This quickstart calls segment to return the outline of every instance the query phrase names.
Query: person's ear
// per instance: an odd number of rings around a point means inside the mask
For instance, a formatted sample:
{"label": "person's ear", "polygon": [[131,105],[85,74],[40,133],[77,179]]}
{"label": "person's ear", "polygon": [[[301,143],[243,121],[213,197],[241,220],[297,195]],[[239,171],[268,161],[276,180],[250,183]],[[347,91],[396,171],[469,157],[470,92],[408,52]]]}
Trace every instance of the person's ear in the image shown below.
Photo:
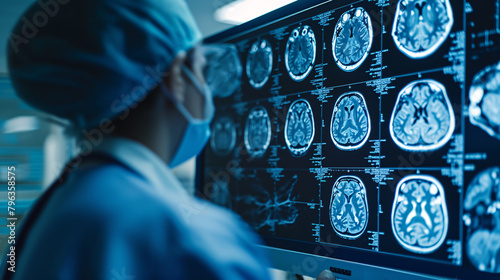
{"label": "person's ear", "polygon": [[185,62],[186,58],[186,53],[181,50],[176,56],[170,66],[169,71],[169,75],[166,77],[165,82],[167,87],[173,95],[179,102],[183,104],[184,102],[186,86],[186,82],[183,74],[182,73],[182,68]]}

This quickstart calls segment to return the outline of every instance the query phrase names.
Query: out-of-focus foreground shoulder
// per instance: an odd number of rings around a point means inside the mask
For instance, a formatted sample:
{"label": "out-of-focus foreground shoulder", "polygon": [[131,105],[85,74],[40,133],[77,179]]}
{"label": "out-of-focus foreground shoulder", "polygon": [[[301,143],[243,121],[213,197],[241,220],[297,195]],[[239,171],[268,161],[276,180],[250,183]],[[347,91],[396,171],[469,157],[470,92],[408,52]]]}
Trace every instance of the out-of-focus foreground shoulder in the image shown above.
{"label": "out-of-focus foreground shoulder", "polygon": [[20,259],[14,279],[40,279],[40,275],[45,275],[47,279],[133,279],[199,279],[269,279],[266,257],[254,244],[260,241],[235,215],[226,210],[187,195],[174,192],[155,193],[148,181],[119,165],[109,165],[98,169],[80,170],[71,175],[68,181],[57,190],[31,230]]}

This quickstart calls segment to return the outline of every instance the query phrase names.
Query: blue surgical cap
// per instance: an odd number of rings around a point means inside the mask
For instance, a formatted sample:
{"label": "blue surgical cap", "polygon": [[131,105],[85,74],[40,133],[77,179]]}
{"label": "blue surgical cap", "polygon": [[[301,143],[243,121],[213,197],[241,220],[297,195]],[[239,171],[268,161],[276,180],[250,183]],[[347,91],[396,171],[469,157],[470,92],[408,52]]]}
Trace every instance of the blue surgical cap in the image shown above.
{"label": "blue surgical cap", "polygon": [[184,0],[38,0],[23,15],[12,31],[8,44],[8,63],[10,78],[19,97],[35,108],[73,122],[83,129],[96,126],[101,122],[114,118],[134,106],[161,81],[174,58],[179,51],[186,51],[197,43],[202,37]]}

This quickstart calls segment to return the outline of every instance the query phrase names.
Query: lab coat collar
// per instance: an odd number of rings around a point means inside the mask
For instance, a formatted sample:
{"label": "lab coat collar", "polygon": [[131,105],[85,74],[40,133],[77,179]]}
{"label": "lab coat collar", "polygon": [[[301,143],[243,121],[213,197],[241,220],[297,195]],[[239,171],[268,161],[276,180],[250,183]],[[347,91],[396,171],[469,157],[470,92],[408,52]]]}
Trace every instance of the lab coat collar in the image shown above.
{"label": "lab coat collar", "polygon": [[107,155],[115,159],[151,182],[152,187],[157,189],[159,191],[175,191],[175,192],[188,195],[188,193],[165,163],[155,154],[148,148],[140,143],[126,138],[114,137],[110,137],[104,139],[100,145],[96,146],[94,152]]}

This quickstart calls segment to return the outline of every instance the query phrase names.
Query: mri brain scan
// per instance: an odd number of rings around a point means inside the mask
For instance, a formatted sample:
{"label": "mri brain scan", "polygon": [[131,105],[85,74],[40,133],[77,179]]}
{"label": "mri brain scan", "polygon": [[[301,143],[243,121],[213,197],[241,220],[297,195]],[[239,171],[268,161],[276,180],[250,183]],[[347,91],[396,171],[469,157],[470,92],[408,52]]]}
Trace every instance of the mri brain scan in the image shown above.
{"label": "mri brain scan", "polygon": [[332,48],[334,60],[341,69],[345,71],[354,71],[361,65],[368,55],[373,41],[373,31],[370,17],[366,11],[362,8],[354,8],[341,15],[335,27],[335,30],[332,41]]}
{"label": "mri brain scan", "polygon": [[299,215],[299,210],[297,207],[297,195],[294,195],[294,188],[298,181],[296,173],[292,179],[276,185],[272,190],[266,189],[262,182],[255,182],[251,184],[250,188],[253,193],[252,195],[245,195],[239,196],[235,199],[239,204],[245,206],[245,210],[240,214],[247,222],[251,226],[257,231],[268,230],[271,232],[275,232],[277,228],[284,227],[295,223]]}
{"label": "mri brain scan", "polygon": [[299,157],[304,155],[310,147],[314,137],[315,130],[313,113],[309,102],[304,99],[299,99],[292,103],[288,111],[285,126],[285,140],[288,148],[293,156]]}
{"label": "mri brain scan", "polygon": [[470,100],[469,113],[469,117],[472,124],[480,127],[493,137],[500,139],[500,61],[498,64],[487,67],[474,76],[469,95]]}
{"label": "mri brain scan", "polygon": [[258,89],[262,87],[268,80],[270,74],[272,70],[273,59],[272,48],[270,43],[266,40],[262,39],[263,40],[257,40],[251,47],[247,57],[246,72],[249,79],[249,83],[255,88]]}
{"label": "mri brain scan", "polygon": [[236,141],[236,128],[235,124],[233,120],[230,116],[226,115],[219,115],[221,116],[216,116],[212,124],[212,132],[210,140],[210,144],[212,149],[216,155],[221,156],[225,156],[229,154],[233,149],[235,145]]}
{"label": "mri brain scan", "polygon": [[443,85],[434,80],[419,80],[409,84],[400,91],[390,119],[390,133],[393,140],[401,149],[417,152],[435,150],[440,148],[449,141],[455,128],[455,121],[454,112],[448,97],[446,90]]}
{"label": "mri brain scan", "polygon": [[269,116],[267,110],[261,106],[257,106],[250,110],[246,123],[244,134],[244,138],[245,146],[248,152],[251,157],[260,157],[264,154],[268,147],[270,143],[271,137],[271,124]]}
{"label": "mri brain scan", "polygon": [[486,169],[477,174],[469,184],[465,195],[464,204],[464,221],[468,229],[466,248],[468,257],[472,264],[476,266],[479,270],[496,273],[500,273],[500,167],[497,166]]}
{"label": "mri brain scan", "polygon": [[366,195],[366,189],[362,181],[357,176],[343,176],[338,178],[333,187],[330,206],[330,220],[333,228],[339,236],[345,239],[356,239],[365,231],[368,220],[368,205]]}
{"label": "mri brain scan", "polygon": [[399,244],[407,250],[416,253],[426,254],[434,251],[441,246],[446,236],[448,229],[448,216],[444,190],[440,182],[433,177],[426,175],[411,175],[405,177],[398,183],[392,209],[391,220],[392,230]]}
{"label": "mri brain scan", "polygon": [[285,57],[285,66],[291,78],[295,81],[301,81],[306,78],[313,68],[316,56],[316,41],[314,33],[309,26],[306,25],[295,28],[291,33],[286,46]]}
{"label": "mri brain scan", "polygon": [[333,142],[337,148],[348,151],[358,149],[365,144],[369,136],[371,128],[370,117],[364,97],[358,92],[349,92],[341,95],[337,100],[335,104],[332,116],[330,133]]}
{"label": "mri brain scan", "polygon": [[415,59],[427,57],[435,52],[447,38],[451,30],[453,23],[453,12],[449,0],[400,0],[398,3],[392,31],[392,36],[398,49],[409,57]]}

